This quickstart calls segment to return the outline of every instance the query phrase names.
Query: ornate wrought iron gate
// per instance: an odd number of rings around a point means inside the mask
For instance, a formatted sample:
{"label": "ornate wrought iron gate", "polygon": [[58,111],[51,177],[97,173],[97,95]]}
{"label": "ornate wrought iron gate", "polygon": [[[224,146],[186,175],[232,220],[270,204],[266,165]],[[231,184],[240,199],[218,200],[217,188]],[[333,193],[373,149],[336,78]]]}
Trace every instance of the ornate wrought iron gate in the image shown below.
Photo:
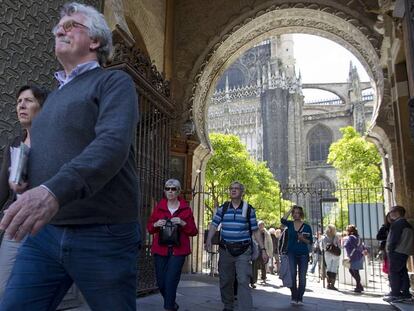
{"label": "ornate wrought iron gate", "polygon": [[[375,237],[384,220],[384,214],[393,200],[390,186],[380,187],[370,187],[362,185],[350,185],[313,184],[309,185],[288,185],[281,187],[280,198],[281,203],[277,206],[280,215],[284,214],[290,205],[296,204],[304,207],[306,220],[311,225],[314,234],[322,234],[328,224],[334,224],[340,236],[349,224],[355,224],[359,231],[360,236],[368,249],[369,253],[365,259],[364,268],[361,272],[362,281],[367,292],[383,293],[388,291],[387,275],[382,272],[381,267],[382,263],[379,257],[378,242]],[[218,257],[217,249],[209,254],[204,251],[203,260],[203,272],[214,276],[218,273],[217,264]],[[338,273],[339,289],[351,289],[352,280],[347,269],[340,265]],[[315,274],[308,274],[308,277],[324,284],[324,266],[321,259]],[[211,206],[213,196],[210,192],[200,191],[198,194],[203,202],[206,210]],[[213,195],[220,200],[227,200],[229,195],[222,191]],[[211,213],[207,214],[206,219],[211,220]],[[344,252],[342,251],[341,260]]]}
{"label": "ornate wrought iron gate", "polygon": [[[388,291],[387,275],[382,272],[382,262],[379,257],[379,243],[376,239],[377,232],[384,222],[385,212],[393,202],[391,186],[375,187],[362,185],[324,184],[316,184],[312,185],[288,185],[281,188],[281,198],[288,200],[293,204],[303,205],[306,216],[306,220],[312,227],[314,234],[323,234],[328,224],[334,224],[338,234],[345,238],[345,231],[348,224],[354,224],[358,228],[359,234],[368,250],[368,254],[365,258],[364,269],[360,271],[363,283],[367,291],[382,293]],[[341,255],[340,265],[338,273],[339,289],[346,289],[354,285],[347,269],[341,265],[345,250]],[[318,273],[313,276],[322,281],[324,286],[325,265],[321,256],[318,263]],[[285,211],[280,211],[282,215]]]}
{"label": "ornate wrought iron gate", "polygon": [[142,294],[157,289],[152,257],[150,253],[150,238],[146,229],[146,222],[156,201],[162,196],[162,187],[168,173],[169,153],[171,136],[170,121],[174,113],[168,84],[147,57],[136,48],[124,46],[122,42],[115,45],[115,56],[108,68],[121,69],[129,73],[134,79],[139,97],[138,101],[140,117],[136,135],[136,158],[141,194],[139,207],[139,221],[141,226],[142,244],[137,263],[138,275],[138,283],[137,294]]}

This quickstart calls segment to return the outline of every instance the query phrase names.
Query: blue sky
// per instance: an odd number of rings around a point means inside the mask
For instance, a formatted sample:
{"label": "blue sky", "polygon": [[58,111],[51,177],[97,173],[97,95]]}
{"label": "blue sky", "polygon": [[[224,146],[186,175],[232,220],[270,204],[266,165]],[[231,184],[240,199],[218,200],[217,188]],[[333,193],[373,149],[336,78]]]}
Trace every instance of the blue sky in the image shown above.
{"label": "blue sky", "polygon": [[[356,65],[361,81],[370,81],[369,77],[362,65],[352,53],[333,41],[317,36],[302,34],[293,34],[294,46],[294,56],[296,60],[296,69],[301,71],[302,83],[317,83],[346,82],[348,76],[350,60]],[[333,95],[322,91],[304,90],[305,101],[317,99],[322,99],[333,98]]]}

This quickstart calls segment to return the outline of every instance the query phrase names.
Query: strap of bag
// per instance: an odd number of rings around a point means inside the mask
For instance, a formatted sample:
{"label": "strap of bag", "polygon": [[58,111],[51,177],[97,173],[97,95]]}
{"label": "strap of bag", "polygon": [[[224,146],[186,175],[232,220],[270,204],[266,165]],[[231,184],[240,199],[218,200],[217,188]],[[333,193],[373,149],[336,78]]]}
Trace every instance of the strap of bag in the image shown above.
{"label": "strap of bag", "polygon": [[[243,207],[242,207],[243,209],[246,204],[247,206],[247,212],[246,217],[249,227],[250,236],[252,236],[251,223],[250,224],[251,207],[246,201],[242,201],[243,203]],[[226,213],[228,209],[231,202],[227,202],[223,204],[223,206],[221,216],[221,221],[223,221],[224,216]]]}
{"label": "strap of bag", "polygon": [[243,200],[243,204],[247,204],[247,211],[246,218],[248,223],[250,236],[252,239],[252,232],[250,219],[251,213],[251,208],[249,204],[248,206],[248,203],[244,201]]}
{"label": "strap of bag", "polygon": [[221,221],[223,221],[224,216],[226,213],[230,204],[230,202],[225,202],[223,205],[221,216]]}
{"label": "strap of bag", "polygon": [[358,236],[357,240],[358,238],[358,242],[357,245],[351,252],[349,256],[349,257],[353,257],[352,256],[357,249],[361,244],[362,242],[360,238]]}
{"label": "strap of bag", "polygon": [[[242,210],[247,204],[247,210],[246,219],[248,223],[250,236],[252,239],[252,232],[250,219],[251,211],[251,207],[246,201],[242,201],[243,203],[243,205]],[[231,203],[232,202],[227,202],[223,204],[223,206],[221,216],[221,221],[223,221],[224,216],[226,213]]]}
{"label": "strap of bag", "polygon": [[286,250],[284,250],[285,244],[286,239],[285,236],[288,236],[288,227],[286,227],[283,231],[280,237],[279,241],[280,245],[279,248],[279,252],[282,254],[286,254],[287,252],[287,247]]}

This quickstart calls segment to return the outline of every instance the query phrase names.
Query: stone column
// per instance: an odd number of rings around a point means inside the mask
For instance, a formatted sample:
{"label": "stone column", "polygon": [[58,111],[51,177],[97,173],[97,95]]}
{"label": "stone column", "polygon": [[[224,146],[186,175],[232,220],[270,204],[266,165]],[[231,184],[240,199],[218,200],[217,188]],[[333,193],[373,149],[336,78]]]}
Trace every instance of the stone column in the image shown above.
{"label": "stone column", "polygon": [[405,13],[403,21],[403,29],[405,46],[405,50],[407,67],[407,71],[409,79],[409,89],[410,97],[414,97],[414,36],[414,2],[411,0],[405,0]]}

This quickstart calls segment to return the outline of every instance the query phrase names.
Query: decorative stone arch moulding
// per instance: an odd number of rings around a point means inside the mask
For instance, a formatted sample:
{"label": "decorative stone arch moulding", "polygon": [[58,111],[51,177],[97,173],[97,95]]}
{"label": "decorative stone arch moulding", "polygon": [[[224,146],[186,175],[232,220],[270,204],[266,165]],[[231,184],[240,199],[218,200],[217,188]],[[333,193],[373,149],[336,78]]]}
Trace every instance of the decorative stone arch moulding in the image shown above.
{"label": "decorative stone arch moulding", "polygon": [[392,164],[392,145],[390,140],[384,129],[377,125],[368,133],[366,137],[368,141],[372,142],[376,147],[381,156],[381,157],[385,157],[389,158],[389,160]]}
{"label": "decorative stone arch moulding", "polygon": [[273,6],[266,10],[258,12],[255,16],[248,18],[220,38],[200,63],[198,73],[194,73],[194,81],[190,96],[187,96],[200,141],[206,148],[211,148],[209,142],[206,121],[208,99],[212,96],[216,82],[225,69],[240,55],[254,44],[259,42],[272,35],[291,33],[301,33],[317,35],[335,41],[353,53],[359,60],[366,70],[373,82],[373,87],[378,99],[377,104],[381,102],[383,87],[383,77],[378,55],[380,42],[377,35],[357,20],[346,14],[330,7],[325,8],[315,4],[304,5],[300,7],[290,7],[287,3],[286,6]]}
{"label": "decorative stone arch moulding", "polygon": [[319,122],[314,125],[304,134],[307,134],[303,136],[305,136],[306,145],[308,145],[309,141],[309,136],[315,131],[319,128],[320,128],[326,131],[330,136],[332,141],[334,138],[334,134],[331,128],[328,126],[320,122]]}

